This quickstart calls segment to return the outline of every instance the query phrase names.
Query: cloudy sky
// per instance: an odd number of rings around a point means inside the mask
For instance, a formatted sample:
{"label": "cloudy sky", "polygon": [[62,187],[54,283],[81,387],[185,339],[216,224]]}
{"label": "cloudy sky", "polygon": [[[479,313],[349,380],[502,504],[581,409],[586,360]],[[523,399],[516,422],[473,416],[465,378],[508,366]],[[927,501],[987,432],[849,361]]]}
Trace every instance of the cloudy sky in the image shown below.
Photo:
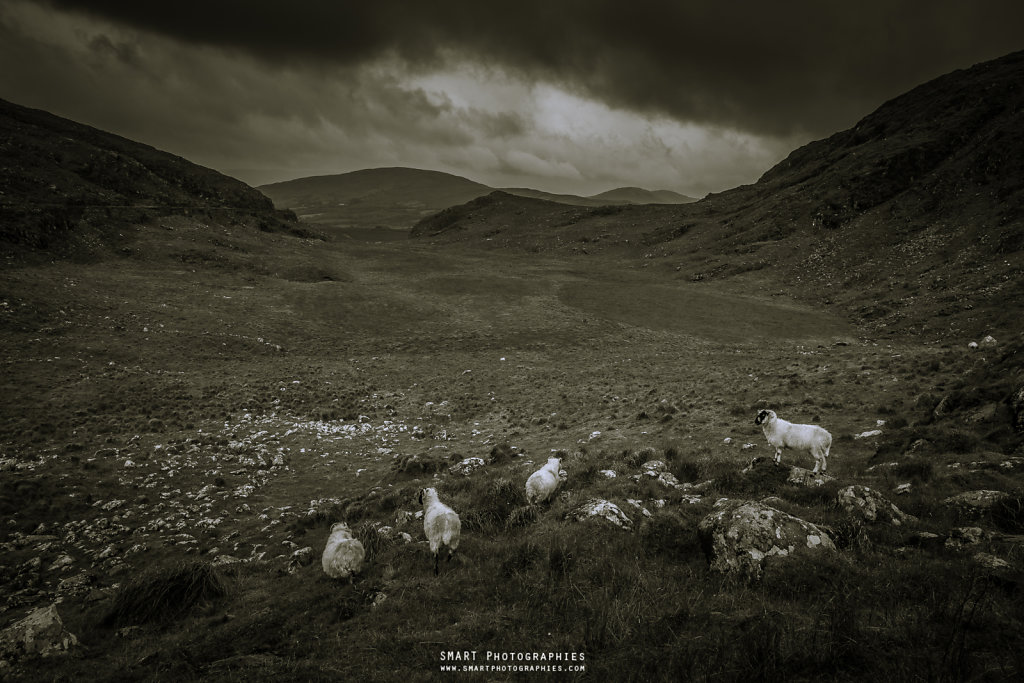
{"label": "cloudy sky", "polygon": [[361,0],[0,0],[0,98],[43,109],[156,146],[254,184],[383,166],[409,166],[451,172],[496,187],[520,186],[589,195],[626,184],[699,196],[753,181],[797,146],[849,127],[888,99],[943,73],[1024,48],[1024,3],[1019,0],[862,0],[855,2],[788,0]]}

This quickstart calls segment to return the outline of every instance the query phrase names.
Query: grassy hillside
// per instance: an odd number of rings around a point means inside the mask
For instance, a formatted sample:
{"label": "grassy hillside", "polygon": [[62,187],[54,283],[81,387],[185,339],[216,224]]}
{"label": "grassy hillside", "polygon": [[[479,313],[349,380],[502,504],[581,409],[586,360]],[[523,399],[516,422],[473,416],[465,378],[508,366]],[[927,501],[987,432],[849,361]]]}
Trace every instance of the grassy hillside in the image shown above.
{"label": "grassy hillside", "polygon": [[11,253],[25,254],[34,249],[46,249],[50,255],[73,255],[80,258],[124,243],[133,224],[155,216],[171,214],[199,216],[225,221],[247,221],[264,230],[286,230],[294,228],[294,216],[275,212],[269,199],[241,182],[157,149],[43,112],[0,100],[0,152],[5,160],[0,168],[0,244]]}

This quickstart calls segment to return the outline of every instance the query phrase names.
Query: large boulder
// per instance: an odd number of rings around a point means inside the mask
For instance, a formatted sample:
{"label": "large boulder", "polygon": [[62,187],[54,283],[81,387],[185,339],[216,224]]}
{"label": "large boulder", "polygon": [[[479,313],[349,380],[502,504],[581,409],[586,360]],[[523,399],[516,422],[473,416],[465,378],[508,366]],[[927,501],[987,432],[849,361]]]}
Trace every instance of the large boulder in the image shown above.
{"label": "large boulder", "polygon": [[852,485],[840,490],[837,495],[837,499],[840,506],[845,512],[866,522],[873,523],[889,523],[896,526],[909,522],[916,521],[914,517],[901,511],[898,507],[875,490],[863,485]]}
{"label": "large boulder", "polygon": [[0,667],[13,663],[27,655],[48,655],[65,653],[78,642],[76,636],[66,630],[58,613],[56,603],[37,609],[24,618],[0,632]]}
{"label": "large boulder", "polygon": [[725,573],[736,573],[756,579],[761,577],[764,562],[774,557],[797,557],[819,552],[835,552],[837,547],[825,531],[811,523],[756,501],[722,499],[716,503],[714,511],[698,524],[698,536],[712,569]]}

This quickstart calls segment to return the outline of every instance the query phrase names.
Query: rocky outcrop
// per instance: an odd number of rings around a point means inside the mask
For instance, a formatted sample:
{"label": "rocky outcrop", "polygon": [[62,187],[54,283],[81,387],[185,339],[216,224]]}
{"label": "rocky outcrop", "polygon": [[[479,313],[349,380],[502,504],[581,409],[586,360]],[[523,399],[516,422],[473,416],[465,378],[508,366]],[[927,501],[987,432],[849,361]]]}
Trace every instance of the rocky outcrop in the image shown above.
{"label": "rocky outcrop", "polygon": [[903,512],[894,504],[875,490],[863,485],[853,485],[840,490],[837,495],[837,501],[841,508],[850,515],[870,523],[887,523],[897,526],[910,522],[916,521],[914,517]]}
{"label": "rocky outcrop", "polygon": [[753,579],[761,578],[764,562],[774,557],[801,556],[819,552],[835,552],[836,547],[829,535],[816,525],[756,501],[723,499],[716,503],[714,511],[698,524],[698,536],[711,568],[719,572],[743,575]]}

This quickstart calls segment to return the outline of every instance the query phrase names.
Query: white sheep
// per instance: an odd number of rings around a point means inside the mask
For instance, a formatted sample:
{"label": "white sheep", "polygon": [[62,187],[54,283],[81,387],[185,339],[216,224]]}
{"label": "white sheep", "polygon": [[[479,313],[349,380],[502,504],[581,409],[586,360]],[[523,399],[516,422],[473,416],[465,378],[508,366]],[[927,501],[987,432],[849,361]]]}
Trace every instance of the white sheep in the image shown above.
{"label": "white sheep", "polygon": [[440,502],[435,488],[425,488],[419,492],[419,501],[423,506],[424,513],[423,517],[425,534],[429,542],[430,549],[434,557],[434,574],[438,575],[438,567],[439,553],[442,546],[448,549],[447,561],[450,561],[460,542],[461,524],[459,516],[448,506]]}
{"label": "white sheep", "polygon": [[528,502],[532,505],[548,500],[554,493],[562,482],[559,475],[560,469],[560,459],[552,456],[543,467],[531,474],[526,483],[526,494]]}
{"label": "white sheep", "polygon": [[827,465],[827,460],[832,440],[831,434],[820,426],[804,424],[795,424],[779,418],[773,410],[761,410],[755,418],[755,424],[760,425],[769,444],[776,449],[774,458],[776,464],[780,464],[782,448],[810,452],[816,462],[812,473],[825,473]]}
{"label": "white sheep", "polygon": [[360,571],[365,555],[364,547],[358,539],[354,538],[348,525],[342,521],[333,525],[322,556],[322,566],[325,573],[332,578],[351,578]]}

